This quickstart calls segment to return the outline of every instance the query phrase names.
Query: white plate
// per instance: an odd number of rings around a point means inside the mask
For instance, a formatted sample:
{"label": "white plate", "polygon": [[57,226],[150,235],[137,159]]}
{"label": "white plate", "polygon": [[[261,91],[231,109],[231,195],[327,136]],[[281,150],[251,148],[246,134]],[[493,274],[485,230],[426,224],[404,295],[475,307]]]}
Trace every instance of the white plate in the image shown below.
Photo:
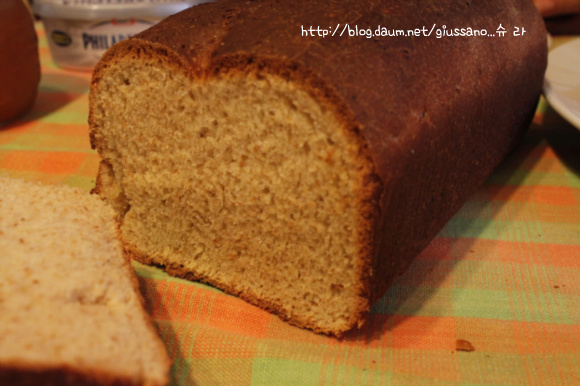
{"label": "white plate", "polygon": [[569,122],[580,129],[580,38],[576,38],[554,49],[549,53],[548,60],[548,67],[546,71],[544,85],[544,94],[550,105]]}

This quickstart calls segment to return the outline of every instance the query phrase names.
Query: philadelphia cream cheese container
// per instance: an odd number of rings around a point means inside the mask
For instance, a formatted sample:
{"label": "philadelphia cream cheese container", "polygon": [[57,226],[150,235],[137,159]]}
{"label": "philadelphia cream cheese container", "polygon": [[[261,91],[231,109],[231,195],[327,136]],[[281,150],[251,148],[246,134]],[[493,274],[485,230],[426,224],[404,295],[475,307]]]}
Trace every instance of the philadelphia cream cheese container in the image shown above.
{"label": "philadelphia cream cheese container", "polygon": [[209,0],[35,0],[33,7],[34,13],[42,18],[48,43],[53,60],[61,67],[69,69],[91,71],[104,52],[114,44],[150,27],[166,17],[190,7]]}

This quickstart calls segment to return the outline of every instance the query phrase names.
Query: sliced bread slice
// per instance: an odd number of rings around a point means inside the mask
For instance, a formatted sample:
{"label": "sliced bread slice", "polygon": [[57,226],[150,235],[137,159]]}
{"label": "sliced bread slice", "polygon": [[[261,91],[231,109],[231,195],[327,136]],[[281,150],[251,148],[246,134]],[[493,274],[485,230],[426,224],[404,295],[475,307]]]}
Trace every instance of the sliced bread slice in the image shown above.
{"label": "sliced bread slice", "polygon": [[168,384],[170,360],[149,316],[145,311],[137,277],[117,238],[118,227],[114,219],[114,212],[97,197],[71,187],[42,185],[0,175],[0,385],[137,385],[160,386]]}

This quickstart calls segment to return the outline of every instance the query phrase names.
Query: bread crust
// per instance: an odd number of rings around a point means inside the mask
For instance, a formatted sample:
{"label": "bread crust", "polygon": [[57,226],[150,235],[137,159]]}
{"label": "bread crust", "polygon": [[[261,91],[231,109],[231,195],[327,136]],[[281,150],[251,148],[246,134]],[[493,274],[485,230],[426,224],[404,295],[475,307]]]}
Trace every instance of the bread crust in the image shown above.
{"label": "bread crust", "polygon": [[[135,380],[130,381],[129,385],[154,386],[165,386],[169,384],[170,378],[169,371],[172,365],[172,361],[168,354],[165,344],[162,340],[154,324],[154,320],[147,311],[147,305],[141,289],[140,282],[136,273],[131,263],[131,255],[127,253],[123,247],[124,262],[123,267],[130,278],[132,286],[141,304],[140,315],[146,327],[151,333],[151,338],[157,347],[158,353],[162,356],[159,360],[167,371],[160,383],[147,380],[142,380],[136,383]],[[119,240],[121,240],[121,236],[119,228],[119,223],[117,220],[117,236]],[[119,378],[114,381],[113,385],[117,385],[117,382],[125,382],[123,378]],[[106,386],[110,383],[101,383],[102,386]],[[125,383],[119,383],[119,385],[125,385]],[[96,378],[99,379],[108,379],[106,378]]]}
{"label": "bread crust", "polygon": [[[360,151],[359,161],[365,176],[360,188],[359,206],[363,208],[358,233],[359,246],[358,267],[360,304],[354,305],[352,325],[361,325],[373,302],[382,297],[395,279],[408,268],[412,261],[502,160],[529,125],[539,98],[547,59],[546,34],[542,19],[528,0],[452,1],[330,1],[323,4],[315,2],[256,1],[243,3],[228,0],[198,6],[174,16],[133,38],[116,45],[96,67],[91,87],[96,90],[102,75],[111,64],[128,56],[137,59],[144,51],[198,81],[231,73],[273,73],[299,85],[336,114]],[[432,25],[480,28],[495,32],[499,23],[524,27],[527,32],[524,36],[486,37],[383,37],[379,38],[303,37],[300,26],[334,26],[345,23],[366,27],[386,26],[408,30]],[[322,332],[339,335],[344,331],[327,331],[303,321],[298,322],[273,305],[178,267],[164,266],[172,274],[194,280],[202,280],[233,293],[298,325]],[[141,253],[126,245],[131,256],[146,263],[163,264],[161,260]],[[98,151],[100,146],[95,137],[98,127],[91,115],[91,144]]]}
{"label": "bread crust", "polygon": [[19,386],[41,385],[42,386],[124,386],[140,386],[144,384],[135,382],[128,377],[124,377],[118,374],[109,374],[96,369],[81,371],[75,368],[67,366],[50,367],[50,366],[35,365],[27,363],[2,363],[0,366],[0,384],[4,385]]}

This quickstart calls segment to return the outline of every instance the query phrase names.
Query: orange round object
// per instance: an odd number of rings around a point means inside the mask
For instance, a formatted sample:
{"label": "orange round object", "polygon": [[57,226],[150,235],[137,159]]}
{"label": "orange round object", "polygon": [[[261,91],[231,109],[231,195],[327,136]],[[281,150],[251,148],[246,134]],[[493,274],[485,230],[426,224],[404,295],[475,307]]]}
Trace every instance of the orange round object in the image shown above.
{"label": "orange round object", "polygon": [[22,115],[31,108],[35,100],[40,79],[40,68],[37,38],[31,14],[22,0],[1,0],[0,5],[0,125]]}

